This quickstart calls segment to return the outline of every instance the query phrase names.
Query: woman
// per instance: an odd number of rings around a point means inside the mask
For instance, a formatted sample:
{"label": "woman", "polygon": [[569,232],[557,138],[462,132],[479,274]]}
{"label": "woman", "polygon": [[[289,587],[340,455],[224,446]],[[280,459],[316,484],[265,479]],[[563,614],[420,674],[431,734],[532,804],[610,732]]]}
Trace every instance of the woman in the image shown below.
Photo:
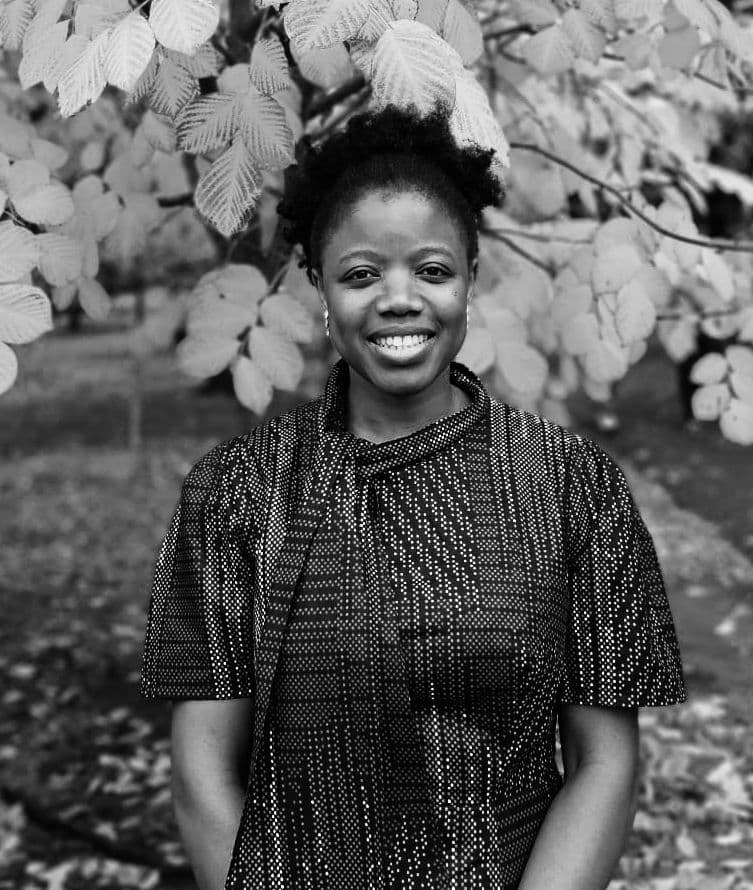
{"label": "woman", "polygon": [[[638,762],[637,707],[680,703],[686,697],[678,646],[655,549],[621,471],[608,454],[587,438],[491,397],[476,374],[454,359],[463,342],[476,276],[480,211],[503,198],[486,150],[456,147],[441,108],[425,119],[391,108],[357,118],[292,170],[281,209],[320,296],[328,332],[339,358],[320,397],[213,448],[190,470],[157,563],[145,650],[142,691],[149,698],[171,698],[175,817],[201,890],[228,888],[519,888],[523,890],[596,890],[607,886],[631,826]],[[555,728],[562,742],[564,781],[555,761]]]}

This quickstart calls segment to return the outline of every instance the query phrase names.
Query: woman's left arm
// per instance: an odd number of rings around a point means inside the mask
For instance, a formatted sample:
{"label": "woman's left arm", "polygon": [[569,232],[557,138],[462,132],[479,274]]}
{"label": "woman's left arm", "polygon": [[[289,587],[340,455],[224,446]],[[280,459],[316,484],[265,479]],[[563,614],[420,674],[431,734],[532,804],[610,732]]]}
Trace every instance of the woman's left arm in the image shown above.
{"label": "woman's left arm", "polygon": [[639,739],[637,709],[573,705],[561,705],[559,711],[560,738],[565,772],[564,784],[549,808],[529,858],[519,890],[604,890],[609,883],[624,848],[633,823],[638,783]]}

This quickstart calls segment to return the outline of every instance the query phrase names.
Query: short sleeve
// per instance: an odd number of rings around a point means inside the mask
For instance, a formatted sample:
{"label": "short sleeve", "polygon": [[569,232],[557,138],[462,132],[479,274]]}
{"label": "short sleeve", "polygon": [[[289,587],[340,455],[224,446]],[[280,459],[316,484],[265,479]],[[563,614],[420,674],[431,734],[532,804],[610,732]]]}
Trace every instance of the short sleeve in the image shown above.
{"label": "short sleeve", "polygon": [[179,499],[157,557],[152,586],[143,656],[140,691],[143,697],[151,699],[224,699],[253,696],[253,655],[252,644],[254,572],[246,550],[242,550],[228,527],[228,499],[221,490],[222,448],[217,446],[193,465],[183,482]]}
{"label": "short sleeve", "polygon": [[657,706],[681,703],[687,698],[677,636],[654,543],[638,509],[624,473],[607,452],[587,438],[578,439],[582,444],[572,463],[567,481],[568,567],[570,602],[565,651],[565,674],[560,695],[561,703],[610,706]]}

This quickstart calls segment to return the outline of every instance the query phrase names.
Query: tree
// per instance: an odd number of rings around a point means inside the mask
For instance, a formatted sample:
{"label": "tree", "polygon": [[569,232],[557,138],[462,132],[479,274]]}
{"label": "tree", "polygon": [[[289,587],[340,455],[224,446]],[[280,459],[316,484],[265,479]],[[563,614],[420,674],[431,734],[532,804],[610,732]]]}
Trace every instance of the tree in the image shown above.
{"label": "tree", "polygon": [[[612,388],[643,355],[653,332],[676,363],[692,355],[699,331],[730,344],[693,364],[693,413],[701,420],[718,420],[722,435],[742,445],[753,444],[753,243],[706,237],[701,232],[710,190],[719,189],[753,206],[753,180],[708,160],[721,131],[720,115],[749,112],[753,66],[753,17],[714,0],[378,0],[228,0],[6,0],[0,8],[5,78],[0,84],[0,207],[0,393],[12,385],[16,375],[15,346],[51,329],[51,302],[63,308],[75,298],[93,319],[105,316],[110,299],[97,279],[100,254],[133,264],[174,207],[192,204],[222,250],[222,263],[199,279],[192,291],[178,359],[185,372],[204,378],[230,367],[238,400],[259,415],[268,407],[274,388],[296,391],[304,376],[303,343],[324,350],[316,296],[280,235],[275,209],[286,169],[302,136],[321,140],[357,110],[392,103],[430,108],[439,96],[451,106],[455,137],[493,147],[509,191],[505,210],[487,212],[481,244],[481,279],[467,338],[458,358],[489,378],[493,389],[510,402],[566,422],[565,397],[581,387],[595,400],[608,400]],[[136,337],[142,349],[154,340],[158,319],[147,319]]]}

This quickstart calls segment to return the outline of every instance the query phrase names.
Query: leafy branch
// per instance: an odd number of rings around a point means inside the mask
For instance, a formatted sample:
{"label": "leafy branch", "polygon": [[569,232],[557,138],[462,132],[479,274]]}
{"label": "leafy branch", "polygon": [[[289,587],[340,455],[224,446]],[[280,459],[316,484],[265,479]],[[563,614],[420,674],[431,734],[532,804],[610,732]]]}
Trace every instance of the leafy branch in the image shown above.
{"label": "leafy branch", "polygon": [[624,208],[638,217],[650,227],[664,236],[683,242],[717,250],[725,250],[749,253],[753,253],[753,241],[739,240],[698,238],[677,233],[670,230],[657,223],[644,213],[627,198],[622,193],[618,188],[583,170],[556,154],[535,144],[512,141],[509,148],[534,152],[565,168],[582,178],[614,196]]}

